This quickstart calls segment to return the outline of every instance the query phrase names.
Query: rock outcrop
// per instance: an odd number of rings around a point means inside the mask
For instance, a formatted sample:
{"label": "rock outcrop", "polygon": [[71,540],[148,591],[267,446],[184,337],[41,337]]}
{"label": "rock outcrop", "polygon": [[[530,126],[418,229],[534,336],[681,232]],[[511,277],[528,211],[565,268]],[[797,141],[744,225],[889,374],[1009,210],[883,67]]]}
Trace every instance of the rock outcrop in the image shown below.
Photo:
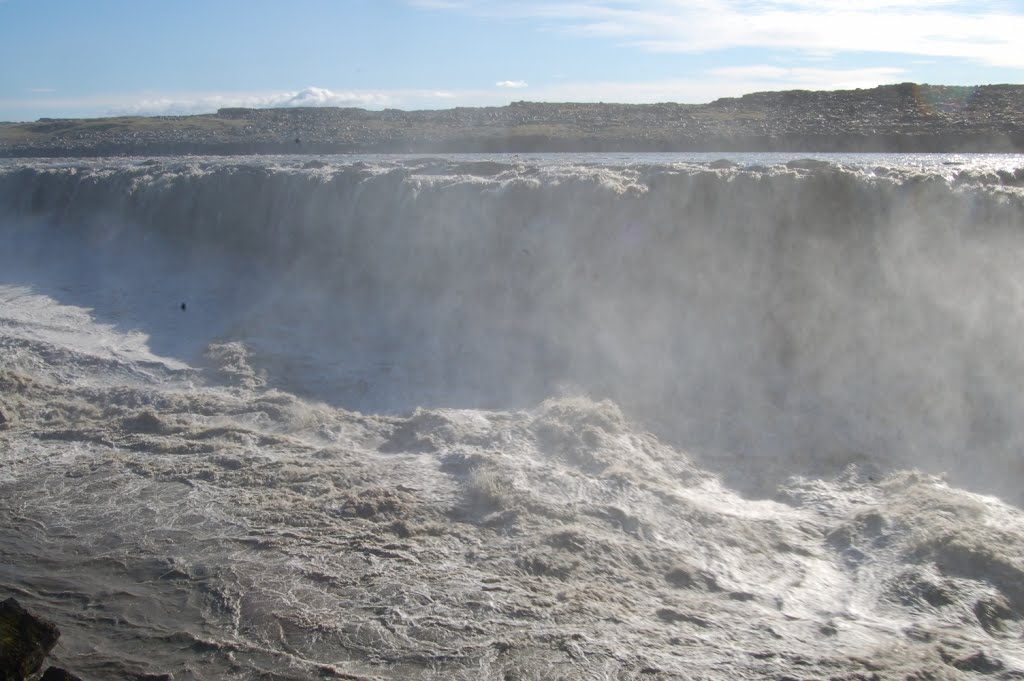
{"label": "rock outcrop", "polygon": [[209,115],[86,119],[41,119],[34,123],[0,123],[0,157],[217,154],[258,154],[526,152],[828,151],[947,152],[1024,152],[1024,85],[939,86],[905,83],[858,90],[762,92],[695,105],[674,103],[636,104],[515,102],[507,106],[416,111],[333,108],[223,109]]}
{"label": "rock outcrop", "polygon": [[61,668],[50,666],[40,678],[40,681],[82,681],[79,677]]}
{"label": "rock outcrop", "polygon": [[28,612],[13,597],[0,602],[0,681],[22,681],[38,673],[46,657],[59,639],[60,633],[55,625]]}
{"label": "rock outcrop", "polygon": [[38,676],[42,664],[59,639],[60,633],[55,625],[30,613],[12,597],[0,602],[0,681],[24,681],[37,678],[41,681],[82,681],[79,677],[63,669],[53,666],[48,667],[42,676]]}

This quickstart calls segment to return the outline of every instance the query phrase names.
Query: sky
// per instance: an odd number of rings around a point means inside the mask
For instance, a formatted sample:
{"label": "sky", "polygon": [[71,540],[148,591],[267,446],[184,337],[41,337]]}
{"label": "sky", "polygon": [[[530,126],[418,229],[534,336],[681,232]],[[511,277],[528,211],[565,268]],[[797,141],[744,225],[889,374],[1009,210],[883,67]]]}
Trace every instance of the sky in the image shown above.
{"label": "sky", "polygon": [[26,121],[40,118],[206,113],[224,106],[354,106],[371,109],[445,109],[460,106],[500,106],[516,101],[701,102],[758,91],[792,89],[846,89],[902,82],[962,85],[1024,82],[1024,0],[966,2],[931,0],[277,0],[0,0],[0,121]]}

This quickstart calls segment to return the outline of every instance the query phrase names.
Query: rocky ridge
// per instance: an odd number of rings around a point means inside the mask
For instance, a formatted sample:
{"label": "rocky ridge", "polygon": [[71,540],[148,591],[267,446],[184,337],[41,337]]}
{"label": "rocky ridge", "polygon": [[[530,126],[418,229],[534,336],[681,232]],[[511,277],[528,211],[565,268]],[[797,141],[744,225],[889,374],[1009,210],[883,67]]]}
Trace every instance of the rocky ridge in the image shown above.
{"label": "rocky ridge", "polygon": [[857,90],[760,92],[701,104],[513,103],[508,106],[415,111],[338,108],[220,109],[217,113],[194,116],[132,117],[97,119],[41,119],[33,123],[0,123],[0,157],[217,154],[442,153],[753,151],[1024,152],[1024,85],[942,86],[904,83]]}
{"label": "rocky ridge", "polygon": [[39,681],[82,681],[78,677],[61,668],[49,666],[40,678],[39,673],[44,661],[56,644],[60,636],[60,632],[55,625],[29,612],[14,598],[8,598],[0,602],[0,681],[20,681],[39,678]]}

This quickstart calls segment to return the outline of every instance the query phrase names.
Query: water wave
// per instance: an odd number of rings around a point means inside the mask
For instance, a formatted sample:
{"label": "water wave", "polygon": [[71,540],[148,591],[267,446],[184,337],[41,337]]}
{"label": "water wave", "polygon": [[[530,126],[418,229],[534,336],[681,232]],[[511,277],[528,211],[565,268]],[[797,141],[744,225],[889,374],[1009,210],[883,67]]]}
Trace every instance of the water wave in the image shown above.
{"label": "water wave", "polygon": [[14,165],[0,167],[0,461],[0,588],[58,622],[65,634],[57,658],[85,678],[131,678],[172,671],[176,679],[327,678],[958,678],[965,673],[1011,678],[1024,672],[1018,649],[1024,615],[1024,523],[1020,503],[1021,269],[1024,171],[850,166],[808,160],[767,167],[712,164],[586,165],[426,159],[364,163],[186,159]]}

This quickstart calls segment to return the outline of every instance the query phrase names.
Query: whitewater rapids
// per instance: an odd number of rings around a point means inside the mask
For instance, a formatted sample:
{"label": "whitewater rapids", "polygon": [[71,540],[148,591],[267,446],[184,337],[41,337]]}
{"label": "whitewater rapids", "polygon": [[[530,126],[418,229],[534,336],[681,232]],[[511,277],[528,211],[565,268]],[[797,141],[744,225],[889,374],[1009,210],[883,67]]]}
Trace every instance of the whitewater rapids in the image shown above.
{"label": "whitewater rapids", "polygon": [[59,624],[56,663],[88,679],[407,679],[905,679],[1024,678],[1024,458],[1024,350],[1024,158],[993,166],[977,157],[924,167],[903,162],[614,162],[451,159],[191,159],[4,162],[0,171],[0,591]]}

